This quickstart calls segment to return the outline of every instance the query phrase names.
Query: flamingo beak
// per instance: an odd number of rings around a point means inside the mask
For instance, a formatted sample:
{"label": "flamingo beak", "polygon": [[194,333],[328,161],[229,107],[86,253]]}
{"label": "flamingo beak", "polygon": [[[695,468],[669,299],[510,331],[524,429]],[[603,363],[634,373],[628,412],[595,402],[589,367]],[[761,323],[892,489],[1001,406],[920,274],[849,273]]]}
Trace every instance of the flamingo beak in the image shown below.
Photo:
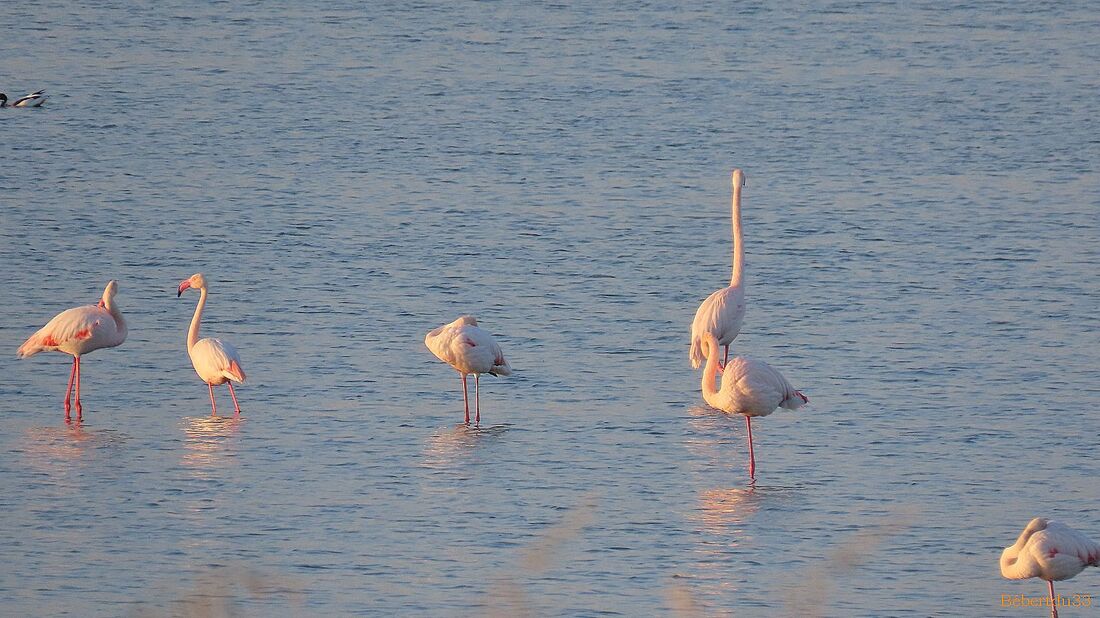
{"label": "flamingo beak", "polygon": [[191,285],[189,280],[183,280],[179,285],[177,292],[177,299],[181,296],[184,290],[189,289]]}

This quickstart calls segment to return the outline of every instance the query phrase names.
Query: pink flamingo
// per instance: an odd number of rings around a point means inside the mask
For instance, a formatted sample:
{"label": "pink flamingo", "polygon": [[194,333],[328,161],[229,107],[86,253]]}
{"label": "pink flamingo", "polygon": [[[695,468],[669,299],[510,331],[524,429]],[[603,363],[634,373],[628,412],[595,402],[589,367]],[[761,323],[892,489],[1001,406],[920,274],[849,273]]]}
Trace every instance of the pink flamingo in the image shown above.
{"label": "pink flamingo", "polygon": [[1100,544],[1059,522],[1043,518],[1033,518],[1013,545],[1003,550],[1000,560],[1000,568],[1003,577],[1010,579],[1023,579],[1038,577],[1047,581],[1050,595],[1052,618],[1058,618],[1057,598],[1054,592],[1053,581],[1072,578],[1089,566],[1100,567]]}
{"label": "pink flamingo", "polygon": [[208,386],[213,415],[217,414],[213,386],[227,383],[235,408],[235,414],[239,415],[241,411],[233,388],[232,381],[243,383],[246,377],[241,365],[240,355],[234,346],[219,339],[211,338],[199,339],[199,333],[201,316],[206,303],[208,290],[206,281],[202,273],[197,273],[179,284],[177,292],[178,299],[186,289],[193,288],[200,290],[200,297],[188,331],[187,342],[188,352],[195,370],[199,376]]}
{"label": "pink flamingo", "polygon": [[730,345],[739,334],[746,310],[743,277],[744,251],[741,218],[741,192],[746,183],[744,173],[739,169],[734,169],[731,176],[732,192],[731,214],[733,247],[732,270],[729,286],[715,291],[708,296],[698,308],[692,324],[689,357],[693,368],[699,368],[706,358],[702,349],[704,333],[712,333],[725,348],[725,353],[722,365],[728,360]]}
{"label": "pink flamingo", "polygon": [[26,340],[17,351],[18,358],[25,358],[43,351],[58,351],[74,356],[64,404],[66,420],[70,420],[71,400],[74,382],[76,390],[75,401],[78,421],[82,419],[82,407],[80,397],[80,359],[82,355],[98,349],[118,346],[125,341],[127,334],[127,325],[114,301],[119,284],[112,279],[106,286],[98,304],[76,307],[61,312]]}
{"label": "pink flamingo", "polygon": [[512,371],[499,346],[488,332],[478,327],[476,318],[467,315],[431,331],[425,336],[425,344],[433,354],[456,369],[462,377],[466,425],[470,423],[467,386],[467,375],[473,373],[475,377],[476,423],[480,422],[479,377],[483,372],[498,376],[509,376]]}
{"label": "pink flamingo", "polygon": [[[719,342],[713,333],[705,332],[703,336],[702,350],[706,357],[701,386],[704,399],[710,406],[729,413],[741,414],[745,416],[748,435],[750,460],[749,473],[751,479],[755,480],[755,463],[752,439],[751,418],[768,416],[778,407],[794,410],[809,402],[808,398],[790,384],[779,371],[764,362],[740,356],[728,361],[724,368],[718,366]],[[719,372],[722,376],[721,388],[716,386],[716,376]]]}

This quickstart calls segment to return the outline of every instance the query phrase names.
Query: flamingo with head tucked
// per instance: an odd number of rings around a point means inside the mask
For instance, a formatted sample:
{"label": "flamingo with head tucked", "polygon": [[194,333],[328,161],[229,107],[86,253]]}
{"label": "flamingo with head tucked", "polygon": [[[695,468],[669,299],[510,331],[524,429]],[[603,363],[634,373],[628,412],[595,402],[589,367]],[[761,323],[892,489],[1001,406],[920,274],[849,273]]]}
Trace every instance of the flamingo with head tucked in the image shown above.
{"label": "flamingo with head tucked", "polygon": [[[701,388],[704,399],[710,406],[726,412],[745,415],[748,436],[750,460],[749,469],[750,479],[755,479],[755,461],[753,448],[751,418],[768,416],[778,407],[794,410],[809,402],[808,398],[790,384],[779,371],[762,361],[739,356],[731,360],[723,367],[718,367],[719,342],[712,333],[703,333],[703,350],[707,360],[703,373]],[[716,385],[716,376],[719,372],[722,376],[721,388]]]}
{"label": "flamingo with head tucked", "polygon": [[187,289],[192,288],[200,290],[200,297],[188,331],[187,340],[188,352],[195,370],[199,376],[208,386],[212,409],[212,415],[216,415],[216,404],[213,389],[214,385],[227,384],[235,407],[235,414],[239,415],[241,411],[234,391],[232,382],[244,383],[246,377],[241,365],[241,358],[236,348],[227,342],[213,338],[199,339],[201,315],[206,303],[208,291],[206,280],[201,273],[196,273],[178,285],[177,298]]}
{"label": "flamingo with head tucked", "polygon": [[81,306],[63,311],[27,339],[17,351],[18,358],[25,358],[43,351],[58,351],[74,356],[64,404],[66,420],[70,420],[71,399],[74,383],[76,388],[75,403],[78,421],[82,419],[82,407],[80,399],[80,359],[82,355],[101,348],[114,347],[123,343],[127,335],[127,325],[114,301],[119,286],[113,279],[106,286],[98,304]]}
{"label": "flamingo with head tucked", "polygon": [[744,253],[741,222],[741,191],[745,183],[744,173],[739,169],[734,169],[731,176],[732,190],[732,201],[731,210],[733,247],[732,270],[730,285],[711,293],[698,308],[691,327],[691,342],[689,357],[693,368],[698,368],[706,359],[702,346],[704,333],[713,334],[725,349],[724,362],[728,361],[729,346],[739,333],[745,313],[745,304],[743,280]]}
{"label": "flamingo with head tucked", "polygon": [[499,346],[488,332],[478,327],[476,318],[467,315],[431,331],[425,337],[425,344],[436,357],[448,363],[459,372],[462,378],[466,425],[470,423],[468,402],[467,375],[475,374],[475,401],[476,412],[475,423],[480,423],[479,379],[482,372],[498,376],[509,376],[512,371]]}
{"label": "flamingo with head tucked", "polygon": [[1057,618],[1057,598],[1054,592],[1053,581],[1072,578],[1089,566],[1100,566],[1100,545],[1078,532],[1059,522],[1043,518],[1033,518],[1013,545],[1003,550],[1000,560],[1000,568],[1003,577],[1010,579],[1023,579],[1038,577],[1047,581],[1051,602],[1052,618]]}

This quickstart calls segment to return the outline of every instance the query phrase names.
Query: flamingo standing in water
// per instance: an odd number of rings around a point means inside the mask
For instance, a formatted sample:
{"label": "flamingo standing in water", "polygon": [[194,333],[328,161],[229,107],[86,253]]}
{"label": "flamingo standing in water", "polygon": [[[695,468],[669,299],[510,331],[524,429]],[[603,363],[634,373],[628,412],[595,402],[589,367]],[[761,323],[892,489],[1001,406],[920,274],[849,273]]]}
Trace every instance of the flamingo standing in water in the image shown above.
{"label": "flamingo standing in water", "polygon": [[[707,404],[724,412],[741,414],[745,416],[748,435],[750,459],[749,470],[750,479],[755,479],[755,461],[752,441],[751,418],[768,416],[778,407],[794,410],[809,402],[808,398],[790,384],[781,373],[764,362],[740,356],[728,361],[724,367],[719,367],[717,359],[719,343],[714,334],[708,332],[703,334],[703,351],[707,359],[701,383],[703,397]],[[720,372],[722,376],[721,388],[716,387],[716,377]]]}
{"label": "flamingo standing in water", "polygon": [[745,313],[743,274],[744,253],[741,222],[741,191],[745,183],[744,173],[739,169],[734,169],[731,178],[733,195],[731,208],[733,249],[732,272],[729,286],[715,291],[706,298],[698,308],[691,327],[691,344],[689,355],[693,368],[699,368],[706,359],[702,346],[704,333],[712,333],[725,348],[723,364],[729,360],[729,346],[739,333]]}
{"label": "flamingo standing in water", "polygon": [[475,374],[475,406],[476,410],[475,423],[480,424],[479,377],[483,372],[498,376],[509,376],[512,371],[499,346],[488,332],[478,327],[476,318],[467,315],[431,331],[425,337],[425,344],[436,357],[449,364],[459,372],[462,378],[465,413],[465,425],[470,423],[467,384],[467,374]]}
{"label": "flamingo standing in water", "polygon": [[235,394],[232,382],[244,383],[246,377],[241,365],[241,360],[238,352],[234,346],[219,339],[211,338],[199,339],[200,320],[207,298],[208,290],[206,281],[202,273],[197,273],[180,283],[177,292],[177,299],[186,289],[193,288],[200,290],[200,297],[187,335],[187,348],[194,368],[199,376],[208,386],[213,415],[217,414],[213,387],[224,383],[228,386],[235,408],[235,414],[239,415],[241,411]]}
{"label": "flamingo standing in water", "polygon": [[18,358],[25,358],[43,351],[58,351],[74,356],[64,404],[66,420],[70,420],[71,399],[74,382],[76,386],[75,403],[78,421],[82,419],[82,407],[80,399],[80,359],[82,355],[98,349],[117,346],[125,341],[127,334],[127,325],[114,301],[118,287],[116,280],[110,280],[106,286],[98,304],[76,307],[61,312],[26,340],[17,351]]}
{"label": "flamingo standing in water", "polygon": [[1047,581],[1051,603],[1052,618],[1058,618],[1057,599],[1054,592],[1053,581],[1072,578],[1088,566],[1100,566],[1100,545],[1062,523],[1044,518],[1033,518],[1013,545],[1003,550],[1000,560],[1001,576],[1010,579],[1023,579],[1038,577]]}

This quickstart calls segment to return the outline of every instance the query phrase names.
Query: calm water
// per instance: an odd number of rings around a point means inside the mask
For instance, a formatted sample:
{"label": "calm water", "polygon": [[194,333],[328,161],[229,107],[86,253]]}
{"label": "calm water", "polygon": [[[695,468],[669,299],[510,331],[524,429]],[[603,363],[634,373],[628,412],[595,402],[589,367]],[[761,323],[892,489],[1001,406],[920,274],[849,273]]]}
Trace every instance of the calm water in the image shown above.
{"label": "calm water", "polygon": [[[1097,441],[1100,350],[1100,172],[1100,17],[1089,2],[971,4],[953,8],[836,1],[788,11],[652,2],[586,8],[519,2],[436,4],[262,2],[57,2],[5,5],[0,88],[11,96],[44,87],[53,97],[43,110],[1,110],[0,251],[5,293],[0,309],[0,596],[5,614],[97,616],[202,614],[557,615],[1042,615],[999,606],[1000,594],[1043,594],[1043,583],[1001,580],[996,559],[1034,514],[1057,517],[1099,538]],[[771,361],[812,398],[812,406],[755,423],[759,484],[747,487],[744,423],[705,408],[687,358],[688,325],[700,300],[729,280],[729,172],[744,167],[748,314],[736,349]],[[123,347],[89,355],[83,365],[86,423],[74,429],[61,422],[68,356],[45,354],[17,362],[15,348],[60,309],[94,301],[112,277],[132,332]],[[482,430],[462,429],[459,378],[421,345],[424,332],[468,311],[497,336],[517,373],[485,382]],[[240,347],[250,382],[239,389],[243,418],[210,418],[206,390],[191,369],[183,344],[196,296],[175,299],[176,283],[199,270],[212,282],[203,331]],[[1100,594],[1097,573],[1084,573],[1059,591]]]}

